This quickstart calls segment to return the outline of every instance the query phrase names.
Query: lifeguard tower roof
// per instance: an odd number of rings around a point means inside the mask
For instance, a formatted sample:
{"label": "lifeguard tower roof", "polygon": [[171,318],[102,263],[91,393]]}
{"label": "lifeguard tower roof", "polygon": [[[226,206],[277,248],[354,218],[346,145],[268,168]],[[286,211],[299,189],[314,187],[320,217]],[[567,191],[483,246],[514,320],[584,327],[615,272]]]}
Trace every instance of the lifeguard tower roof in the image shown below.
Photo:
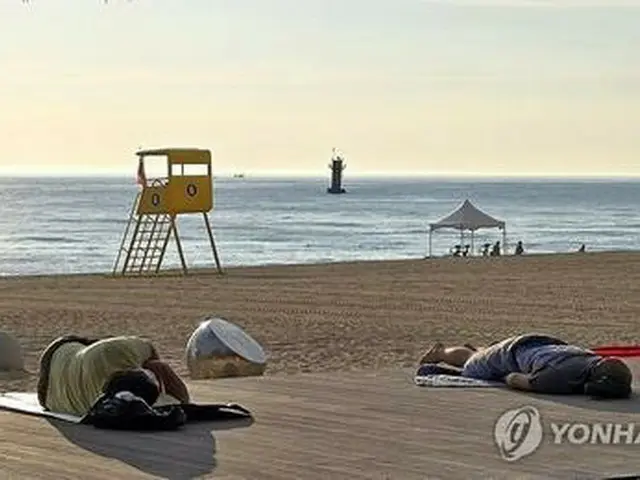
{"label": "lifeguard tower roof", "polygon": [[[171,157],[181,157],[181,159],[185,159],[189,158],[200,159],[209,157],[210,153],[209,149],[191,148],[161,148],[157,149],[138,150],[135,155],[142,156],[153,156],[155,155],[160,156],[165,155]],[[189,163],[188,161],[184,163]]]}
{"label": "lifeguard tower roof", "polygon": [[135,154],[140,155],[164,155],[185,153],[208,152],[208,149],[192,148],[161,148],[157,149],[140,150]]}

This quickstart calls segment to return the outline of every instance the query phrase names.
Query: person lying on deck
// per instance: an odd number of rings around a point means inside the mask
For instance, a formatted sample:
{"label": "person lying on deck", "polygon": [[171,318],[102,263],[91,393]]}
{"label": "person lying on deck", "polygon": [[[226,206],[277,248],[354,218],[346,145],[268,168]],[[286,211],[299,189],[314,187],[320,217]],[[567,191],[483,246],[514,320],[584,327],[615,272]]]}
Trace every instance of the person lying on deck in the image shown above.
{"label": "person lying on deck", "polygon": [[420,363],[444,363],[451,367],[451,372],[465,377],[493,381],[504,381],[508,387],[519,390],[550,394],[583,394],[603,398],[628,398],[631,394],[632,373],[627,365],[618,358],[600,356],[589,350],[568,343],[555,337],[542,334],[531,333],[507,338],[482,349],[478,349],[468,344],[464,346],[446,348],[442,343],[437,343],[421,358]]}
{"label": "person lying on deck", "polygon": [[37,392],[39,402],[46,410],[80,416],[84,416],[102,393],[112,394],[121,391],[128,391],[142,398],[150,405],[161,403],[189,403],[189,395],[186,385],[168,364],[159,359],[158,353],[150,341],[134,336],[118,336],[98,340],[69,335],[58,338],[48,345],[41,356]]}

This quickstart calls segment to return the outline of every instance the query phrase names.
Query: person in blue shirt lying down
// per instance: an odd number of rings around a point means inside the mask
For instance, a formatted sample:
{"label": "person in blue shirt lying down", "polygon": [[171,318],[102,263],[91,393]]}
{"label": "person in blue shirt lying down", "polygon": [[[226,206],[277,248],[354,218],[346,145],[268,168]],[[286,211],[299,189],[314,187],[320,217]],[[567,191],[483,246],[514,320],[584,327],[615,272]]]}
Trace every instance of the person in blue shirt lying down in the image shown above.
{"label": "person in blue shirt lying down", "polygon": [[511,388],[523,391],[552,394],[584,394],[599,398],[628,398],[631,394],[632,374],[627,364],[618,358],[601,356],[587,349],[571,344],[552,336],[534,333],[509,337],[479,350],[470,345],[446,347],[441,343],[437,343],[428,350],[420,360],[420,365],[444,363],[454,368],[461,376],[491,381],[501,381]]}

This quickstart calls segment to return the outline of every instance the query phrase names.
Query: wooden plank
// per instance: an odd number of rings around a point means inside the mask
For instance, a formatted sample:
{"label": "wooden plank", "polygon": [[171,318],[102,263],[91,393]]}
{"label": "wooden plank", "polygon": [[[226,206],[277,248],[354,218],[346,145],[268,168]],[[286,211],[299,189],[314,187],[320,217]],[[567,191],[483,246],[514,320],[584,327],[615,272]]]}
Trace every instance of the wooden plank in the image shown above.
{"label": "wooden plank", "polygon": [[256,414],[254,423],[196,424],[177,432],[153,433],[127,433],[106,431],[5,412],[0,412],[0,473],[3,477],[108,479],[117,478],[201,478],[291,479],[340,478],[359,479],[488,478],[568,478],[579,474],[581,478],[599,478],[616,473],[640,472],[640,459],[635,445],[554,445],[548,430],[539,451],[511,464],[501,459],[493,440],[493,423],[504,410],[524,405],[538,407],[546,429],[549,422],[633,422],[639,418],[640,403],[637,399],[621,402],[599,402],[583,398],[530,396],[501,389],[436,389],[417,387],[412,384],[410,369],[373,372],[325,373],[191,382],[190,388],[197,401],[236,401],[250,408]]}

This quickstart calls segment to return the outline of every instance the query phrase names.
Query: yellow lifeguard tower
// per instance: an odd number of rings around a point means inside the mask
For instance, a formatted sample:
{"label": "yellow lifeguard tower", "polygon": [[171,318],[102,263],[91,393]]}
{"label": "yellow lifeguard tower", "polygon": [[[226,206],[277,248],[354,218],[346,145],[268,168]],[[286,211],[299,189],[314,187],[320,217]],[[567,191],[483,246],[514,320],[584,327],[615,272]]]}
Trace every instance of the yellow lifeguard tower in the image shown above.
{"label": "yellow lifeguard tower", "polygon": [[[138,151],[138,183],[142,188],[136,195],[114,266],[113,275],[136,275],[155,274],[159,272],[166,249],[173,232],[184,275],[188,270],[178,231],[176,219],[179,214],[202,213],[210,244],[218,273],[222,271],[208,214],[213,209],[213,188],[210,150],[201,149],[191,149],[169,148]],[[167,176],[147,179],[145,172],[145,161],[146,157],[165,157],[167,164]],[[198,169],[195,173],[188,170]]]}

